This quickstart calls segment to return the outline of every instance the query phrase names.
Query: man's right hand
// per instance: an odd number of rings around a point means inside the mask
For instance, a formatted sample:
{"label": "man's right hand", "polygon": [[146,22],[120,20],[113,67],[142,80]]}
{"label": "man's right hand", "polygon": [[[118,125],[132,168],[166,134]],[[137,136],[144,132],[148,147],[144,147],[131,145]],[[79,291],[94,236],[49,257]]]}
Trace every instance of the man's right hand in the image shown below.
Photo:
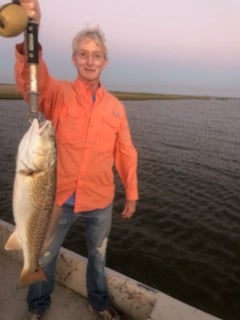
{"label": "man's right hand", "polygon": [[41,19],[41,13],[40,6],[38,0],[20,0],[20,3],[22,7],[23,7],[26,12],[28,17],[33,19],[34,20],[39,24]]}

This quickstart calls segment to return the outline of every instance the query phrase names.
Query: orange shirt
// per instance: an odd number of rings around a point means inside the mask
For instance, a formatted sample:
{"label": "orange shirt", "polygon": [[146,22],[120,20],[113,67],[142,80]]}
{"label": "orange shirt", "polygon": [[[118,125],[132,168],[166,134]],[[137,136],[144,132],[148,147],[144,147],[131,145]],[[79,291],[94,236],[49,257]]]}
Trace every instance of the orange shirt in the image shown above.
{"label": "orange shirt", "polygon": [[[44,113],[45,117],[53,122],[56,131],[57,151],[57,179],[56,202],[60,207],[75,191],[75,212],[92,210],[105,207],[113,201],[114,195],[114,185],[113,164],[115,166],[125,189],[127,200],[138,200],[137,179],[137,153],[131,139],[128,123],[124,107],[121,102],[101,86],[97,90],[94,102],[90,91],[83,81],[77,80],[70,82],[57,80],[51,77],[40,53],[40,57],[38,70],[39,100],[40,111]],[[28,68],[25,56],[21,54],[22,45],[17,45],[15,73],[18,90],[23,94],[26,101],[29,89]]]}

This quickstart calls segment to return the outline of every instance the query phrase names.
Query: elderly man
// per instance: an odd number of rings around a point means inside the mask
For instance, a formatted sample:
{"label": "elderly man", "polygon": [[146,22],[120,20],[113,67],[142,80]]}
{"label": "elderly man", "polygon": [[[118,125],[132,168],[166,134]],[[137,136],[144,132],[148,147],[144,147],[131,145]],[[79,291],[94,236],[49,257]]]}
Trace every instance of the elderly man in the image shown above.
{"label": "elderly man", "polygon": [[[107,50],[104,35],[98,27],[93,29],[85,29],[77,34],[73,41],[72,61],[77,71],[77,77],[74,82],[60,81],[52,78],[42,57],[42,49],[39,45],[39,101],[40,111],[53,122],[56,131],[57,151],[57,186],[55,203],[61,209],[61,213],[55,236],[47,255],[41,257],[40,264],[47,276],[48,281],[35,283],[30,286],[27,297],[28,311],[25,320],[41,319],[42,314],[49,308],[51,300],[50,296],[54,288],[54,279],[57,255],[67,233],[72,224],[79,218],[83,219],[85,226],[88,255],[87,278],[87,284],[88,294],[91,310],[96,314],[98,319],[120,319],[119,314],[110,303],[107,292],[105,274],[105,261],[107,242],[111,227],[112,217],[112,206],[114,195],[113,165],[115,165],[124,186],[126,195],[126,201],[122,214],[122,218],[131,218],[136,209],[136,202],[138,198],[137,181],[137,152],[132,142],[125,110],[121,102],[104,89],[100,82],[100,76],[108,61]],[[18,88],[26,100],[29,86],[27,59],[24,50],[24,44],[17,44],[16,49],[16,80]],[[39,23],[41,15],[38,0],[20,0],[21,4],[29,16]]]}

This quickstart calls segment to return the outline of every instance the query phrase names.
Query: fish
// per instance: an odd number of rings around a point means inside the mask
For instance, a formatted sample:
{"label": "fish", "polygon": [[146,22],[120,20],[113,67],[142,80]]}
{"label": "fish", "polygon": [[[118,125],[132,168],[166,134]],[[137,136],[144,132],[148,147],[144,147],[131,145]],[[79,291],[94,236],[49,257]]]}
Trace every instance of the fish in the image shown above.
{"label": "fish", "polygon": [[15,230],[10,236],[5,245],[5,250],[22,250],[23,256],[23,266],[19,278],[19,286],[22,287],[30,285],[36,282],[48,280],[46,275],[39,264],[39,260],[43,253],[44,242],[47,234],[53,212],[56,187],[56,146],[54,126],[51,121],[45,120],[40,122],[35,118],[26,133],[23,136],[18,146],[16,161],[16,169],[13,187],[13,214],[15,225]]}

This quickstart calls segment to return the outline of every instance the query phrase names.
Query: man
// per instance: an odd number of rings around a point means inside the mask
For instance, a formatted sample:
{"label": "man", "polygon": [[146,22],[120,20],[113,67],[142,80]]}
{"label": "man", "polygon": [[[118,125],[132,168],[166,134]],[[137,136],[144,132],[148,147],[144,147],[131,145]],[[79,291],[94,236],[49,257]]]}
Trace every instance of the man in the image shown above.
{"label": "man", "polygon": [[[95,29],[86,29],[76,35],[73,41],[72,61],[77,71],[77,78],[74,82],[58,81],[50,76],[42,57],[42,50],[39,45],[39,105],[46,118],[52,120],[56,130],[57,152],[57,178],[56,205],[62,209],[54,241],[48,251],[49,255],[43,255],[40,264],[46,273],[48,281],[31,285],[28,292],[27,301],[29,311],[24,320],[40,319],[43,314],[49,307],[51,300],[50,296],[54,288],[54,278],[57,255],[67,233],[72,224],[80,217],[84,220],[86,231],[86,240],[88,252],[87,281],[88,296],[91,308],[99,319],[120,319],[118,313],[111,305],[108,297],[104,270],[107,242],[111,227],[112,215],[112,204],[114,196],[114,187],[112,166],[115,165],[122,181],[126,192],[126,202],[122,214],[122,218],[131,218],[135,211],[138,197],[137,184],[137,154],[132,142],[124,107],[118,100],[102,87],[100,80],[100,76],[107,63],[107,50],[103,33],[96,27]],[[18,44],[16,48],[16,66],[15,71],[18,90],[22,92],[26,100],[29,87],[28,70],[23,44]],[[39,23],[41,15],[38,0],[20,0],[21,4],[26,11],[28,16],[34,19]]]}

